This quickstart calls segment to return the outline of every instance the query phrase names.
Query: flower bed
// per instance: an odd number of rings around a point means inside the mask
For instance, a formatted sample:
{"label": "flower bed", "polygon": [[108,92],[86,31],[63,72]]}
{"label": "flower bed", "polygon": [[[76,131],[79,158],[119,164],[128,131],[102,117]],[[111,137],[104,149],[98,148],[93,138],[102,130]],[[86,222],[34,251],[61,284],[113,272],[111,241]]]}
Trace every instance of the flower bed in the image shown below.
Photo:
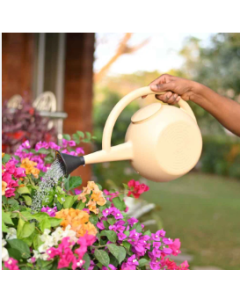
{"label": "flower bed", "polygon": [[149,189],[146,185],[132,180],[120,191],[103,191],[101,186],[91,181],[80,192],[77,188],[81,183],[81,179],[77,177],[60,178],[57,184],[53,185],[47,196],[41,200],[40,210],[33,211],[34,197],[44,174],[48,169],[54,159],[54,149],[75,155],[84,151],[80,148],[73,149],[82,138],[82,133],[78,133],[78,139],[73,140],[68,136],[64,141],[62,149],[54,143],[39,142],[34,149],[31,149],[27,141],[19,147],[14,156],[3,155],[2,190],[3,197],[2,206],[2,269],[7,270],[39,270],[44,269],[51,270],[55,269],[88,270],[167,270],[188,270],[188,264],[185,260],[179,267],[170,257],[180,254],[180,239],[173,240],[165,236],[165,231],[161,229],[154,233],[144,229],[144,225],[135,218],[130,218],[127,213],[128,209],[124,200],[125,196],[132,196],[137,198]]}

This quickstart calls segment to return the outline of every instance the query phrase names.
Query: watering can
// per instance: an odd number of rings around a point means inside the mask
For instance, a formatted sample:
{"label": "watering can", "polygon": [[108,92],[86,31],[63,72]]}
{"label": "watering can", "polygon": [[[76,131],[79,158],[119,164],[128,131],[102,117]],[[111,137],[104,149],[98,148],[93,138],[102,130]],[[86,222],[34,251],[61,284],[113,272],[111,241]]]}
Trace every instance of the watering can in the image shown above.
{"label": "watering can", "polygon": [[181,99],[178,103],[180,108],[156,102],[139,109],[131,118],[131,122],[128,128],[125,139],[125,143],[111,147],[111,139],[114,126],[120,114],[127,105],[136,99],[144,95],[153,94],[164,94],[154,92],[148,87],[143,87],[128,94],[117,103],[109,115],[104,128],[102,142],[102,150],[83,156],[79,157],[61,153],[57,151],[56,156],[65,175],[69,174],[78,167],[82,165],[114,161],[130,160],[133,167],[140,175],[152,181],[161,182],[167,182],[182,176],[191,170],[196,164],[200,158],[202,147],[202,137],[193,112],[187,102]]}

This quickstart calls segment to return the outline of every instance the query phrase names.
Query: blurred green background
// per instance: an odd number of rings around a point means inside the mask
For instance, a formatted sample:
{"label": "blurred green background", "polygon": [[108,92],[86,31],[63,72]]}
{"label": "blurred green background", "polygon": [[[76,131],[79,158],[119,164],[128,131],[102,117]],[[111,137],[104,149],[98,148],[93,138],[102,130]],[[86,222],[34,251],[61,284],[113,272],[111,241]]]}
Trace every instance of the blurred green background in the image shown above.
{"label": "blurred green background", "polygon": [[[157,204],[160,209],[157,213],[161,218],[164,228],[171,237],[181,239],[183,249],[182,254],[183,259],[188,258],[192,269],[240,269],[240,139],[223,128],[214,118],[201,108],[191,103],[203,136],[203,151],[200,161],[194,170],[185,176],[169,183],[153,183],[139,177],[128,162],[116,162],[93,165],[94,179],[107,188],[118,186],[133,178],[150,185],[150,191],[143,195],[144,200]],[[194,36],[185,37],[178,52],[182,60],[180,67],[163,71],[166,73],[191,79],[197,81],[234,100],[240,102],[240,33],[225,33],[223,34],[211,34],[207,40],[203,41]],[[94,134],[97,138],[95,146],[96,150],[101,148],[102,131],[108,115],[115,104],[126,94],[132,90],[147,85],[163,73],[158,70],[156,60],[156,71],[143,70],[125,74],[115,74],[109,69],[102,80],[96,77],[94,107]],[[132,115],[137,109],[155,100],[152,96],[134,102],[125,109],[116,123],[112,139],[112,146],[122,143]],[[99,38],[101,47],[101,34]],[[120,62],[124,63],[123,57]],[[137,54],[133,53],[131,57]]]}

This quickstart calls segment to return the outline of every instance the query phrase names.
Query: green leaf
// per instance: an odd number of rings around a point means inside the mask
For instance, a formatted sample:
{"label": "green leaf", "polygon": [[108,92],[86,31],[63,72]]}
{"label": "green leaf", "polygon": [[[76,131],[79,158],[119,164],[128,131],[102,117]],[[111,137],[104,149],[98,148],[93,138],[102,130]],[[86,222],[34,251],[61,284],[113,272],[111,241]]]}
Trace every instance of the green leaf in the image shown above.
{"label": "green leaf", "polygon": [[30,250],[28,246],[24,241],[17,239],[12,239],[7,241],[11,248],[16,249],[21,253],[21,257],[26,259],[30,257]]}
{"label": "green leaf", "polygon": [[98,221],[98,216],[94,214],[90,214],[89,220],[92,224],[96,225]]}
{"label": "green leaf", "polygon": [[126,251],[124,247],[115,245],[116,244],[108,244],[107,247],[112,254],[113,256],[117,258],[119,263],[120,263],[125,259],[126,255]]}
{"label": "green leaf", "polygon": [[91,140],[91,133],[90,132],[86,132],[86,135],[87,139]]}
{"label": "green leaf", "polygon": [[129,231],[124,231],[124,234],[128,237],[130,233]]}
{"label": "green leaf", "polygon": [[5,224],[9,224],[14,225],[11,218],[11,213],[10,212],[6,212],[2,211],[2,219]]}
{"label": "green leaf", "polygon": [[151,236],[151,232],[152,231],[148,230],[144,232],[143,235],[146,235]]}
{"label": "green leaf", "polygon": [[4,223],[2,219],[2,231],[7,233],[8,232],[8,228],[7,227]]}
{"label": "green leaf", "polygon": [[110,263],[110,259],[108,255],[104,250],[100,250],[96,249],[94,253],[95,258],[103,265],[107,267],[108,267],[109,263]]}
{"label": "green leaf", "polygon": [[17,200],[13,199],[9,199],[8,202],[9,205],[11,205],[11,210],[19,210],[19,204]]}
{"label": "green leaf", "polygon": [[71,135],[73,136],[73,140],[77,143],[75,144],[80,144],[80,139],[78,135],[79,134],[74,133],[76,134]]}
{"label": "green leaf", "polygon": [[36,263],[38,267],[42,270],[50,270],[52,266],[52,261],[46,261],[39,259],[37,259]]}
{"label": "green leaf", "polygon": [[85,262],[83,266],[83,269],[87,270],[89,268],[90,264],[90,258],[88,254],[86,252],[83,257],[83,259]]}
{"label": "green leaf", "polygon": [[139,260],[139,267],[147,266],[145,265],[150,261],[144,258],[143,258]]}
{"label": "green leaf", "polygon": [[128,250],[130,250],[131,246],[131,244],[129,242],[125,241],[122,242],[122,243],[124,247]]}
{"label": "green leaf", "polygon": [[24,218],[28,220],[32,220],[34,219],[38,221],[39,222],[41,222],[43,219],[48,218],[49,218],[49,215],[46,213],[42,212],[33,214],[28,211],[22,211],[21,214]]}
{"label": "green leaf", "polygon": [[103,230],[100,235],[101,236],[107,236],[108,240],[115,243],[117,239],[117,235],[114,231],[110,230]]}
{"label": "green leaf", "polygon": [[53,162],[55,158],[53,157],[51,153],[50,153],[44,158],[44,162],[50,164],[48,163],[52,163]]}
{"label": "green leaf", "polygon": [[105,221],[102,221],[103,224],[106,230],[107,229],[109,228],[109,223],[108,222],[104,220]]}
{"label": "green leaf", "polygon": [[2,202],[3,204],[7,204],[8,202],[6,197],[4,196],[2,196]]}
{"label": "green leaf", "polygon": [[39,155],[39,153],[42,154],[49,154],[50,150],[44,148],[40,148],[37,152]]}
{"label": "green leaf", "polygon": [[129,188],[127,184],[123,183],[124,190],[128,190]]}
{"label": "green leaf", "polygon": [[38,234],[34,236],[33,242],[33,246],[35,250],[39,250],[38,249],[43,243],[44,242],[40,239],[40,235]]}
{"label": "green leaf", "polygon": [[32,198],[31,197],[27,195],[23,195],[23,196],[25,203],[29,206],[31,206],[32,202]]}
{"label": "green leaf", "polygon": [[49,218],[45,218],[39,223],[39,227],[43,233],[45,229],[50,229],[51,228],[51,224],[49,220]]}
{"label": "green leaf", "polygon": [[113,217],[108,217],[107,220],[109,224],[114,225],[116,221],[117,220]]}
{"label": "green leaf", "polygon": [[59,212],[63,207],[63,205],[58,201],[56,201],[56,205]]}
{"label": "green leaf", "polygon": [[80,200],[76,207],[76,209],[83,210],[81,209],[85,208],[85,203],[84,203],[81,201]]}
{"label": "green leaf", "polygon": [[2,163],[4,163],[4,164],[8,162],[10,160],[11,156],[12,155],[7,154],[6,153],[2,159]]}
{"label": "green leaf", "polygon": [[76,176],[72,176],[71,178],[70,176],[69,182],[67,188],[65,184],[66,191],[67,189],[68,191],[72,189],[77,187],[82,184],[82,179],[80,177]]}
{"label": "green leaf", "polygon": [[71,139],[70,135],[68,134],[63,134],[63,139],[64,139],[68,141],[72,140]]}
{"label": "green leaf", "polygon": [[28,237],[34,232],[35,228],[35,224],[33,223],[26,222],[23,227],[21,231],[21,238],[26,238]]}
{"label": "green leaf", "polygon": [[19,187],[17,190],[17,191],[20,195],[25,194],[29,194],[30,196],[30,192],[28,188],[26,187]]}
{"label": "green leaf", "polygon": [[73,196],[66,196],[65,201],[63,202],[63,206],[66,210],[66,208],[71,208],[76,200],[77,199]]}
{"label": "green leaf", "polygon": [[35,235],[36,237],[36,232],[34,229],[34,231],[29,237],[25,238],[21,238],[21,240],[22,240],[30,247],[32,247],[33,242]]}
{"label": "green leaf", "polygon": [[17,229],[17,238],[19,238],[20,240],[21,236],[22,230],[24,226],[24,225],[26,222],[21,218],[20,217],[18,222]]}
{"label": "green leaf", "polygon": [[143,231],[142,230],[141,223],[139,222],[135,224],[134,224],[132,228],[133,229],[137,229],[135,230],[139,233]]}
{"label": "green leaf", "polygon": [[77,131],[78,136],[82,138],[84,138],[84,133],[80,131]]}
{"label": "green leaf", "polygon": [[113,198],[113,200],[112,200],[114,204],[114,206],[120,210],[120,211],[124,211],[126,209],[126,205],[124,201],[120,199],[122,198],[118,197],[115,197],[117,198]]}
{"label": "green leaf", "polygon": [[49,217],[49,219],[51,227],[55,227],[59,225],[60,225],[60,224],[62,221],[62,219],[55,218],[53,217]]}
{"label": "green leaf", "polygon": [[11,257],[19,261],[21,258],[21,252],[17,249],[10,248],[9,250],[8,248],[9,257]]}

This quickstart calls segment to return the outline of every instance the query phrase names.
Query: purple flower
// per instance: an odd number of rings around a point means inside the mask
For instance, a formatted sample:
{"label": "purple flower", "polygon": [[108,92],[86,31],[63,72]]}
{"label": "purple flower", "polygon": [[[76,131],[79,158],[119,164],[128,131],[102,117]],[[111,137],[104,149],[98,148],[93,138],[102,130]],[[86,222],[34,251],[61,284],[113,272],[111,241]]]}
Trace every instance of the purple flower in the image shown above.
{"label": "purple flower", "polygon": [[129,257],[127,261],[127,263],[132,264],[136,266],[139,265],[139,264],[136,258],[136,255],[133,255]]}
{"label": "purple flower", "polygon": [[152,260],[150,263],[150,268],[153,270],[159,270],[160,268],[160,262],[155,260]]}
{"label": "purple flower", "polygon": [[74,140],[70,140],[69,142],[68,140],[68,144],[71,148],[72,147],[76,146],[76,142]]}
{"label": "purple flower", "polygon": [[136,232],[136,229],[135,229],[131,231],[130,232],[129,239],[130,237],[133,241],[137,241],[139,238],[141,234],[141,233]]}
{"label": "purple flower", "polygon": [[102,222],[98,222],[97,225],[97,226],[100,230],[104,230],[105,228],[103,223]]}
{"label": "purple flower", "polygon": [[104,217],[108,217],[106,216],[110,215],[111,212],[109,208],[108,208],[104,210],[103,209],[102,213]]}
{"label": "purple flower", "polygon": [[53,142],[49,142],[49,147],[52,149],[56,150],[60,150],[60,146],[59,146]]}
{"label": "purple flower", "polygon": [[46,142],[41,142],[41,141],[37,143],[35,147],[36,152],[37,151],[42,148],[48,149],[49,148],[49,144]]}
{"label": "purple flower", "polygon": [[136,270],[136,266],[132,264],[126,263],[122,263],[121,268],[121,270]]}
{"label": "purple flower", "polygon": [[170,245],[174,242],[169,238],[163,238],[162,240],[164,244],[169,245]]}
{"label": "purple flower", "polygon": [[165,254],[168,255],[172,253],[172,249],[168,248],[165,248],[161,251]]}
{"label": "purple flower", "polygon": [[55,207],[51,208],[47,206],[48,207],[42,207],[41,212],[45,212],[46,213],[51,217],[55,217],[55,215],[57,211],[57,207]]}
{"label": "purple flower", "polygon": [[74,189],[76,195],[80,194],[82,191],[78,189]]}
{"label": "purple flower", "polygon": [[158,231],[154,234],[151,234],[152,240],[156,241],[160,241],[160,238],[165,236],[165,231],[164,230],[160,230]]}
{"label": "purple flower", "polygon": [[30,147],[30,145],[29,140],[26,140],[23,144],[22,142],[22,147],[25,149],[29,149]]}
{"label": "purple flower", "polygon": [[90,214],[90,210],[87,208],[83,208],[82,211],[84,211],[88,213],[89,214]]}
{"label": "purple flower", "polygon": [[153,242],[153,247],[159,249],[160,245],[161,247],[161,242]]}
{"label": "purple flower", "polygon": [[139,221],[137,219],[132,217],[133,218],[128,219],[128,222],[130,226],[132,226]]}
{"label": "purple flower", "polygon": [[117,234],[118,238],[118,240],[122,241],[123,240],[127,238],[127,237],[123,232],[122,234],[121,232]]}
{"label": "purple flower", "polygon": [[109,228],[111,230],[115,231],[116,233],[117,229],[117,227],[114,223],[114,225],[110,225]]}
{"label": "purple flower", "polygon": [[160,258],[161,256],[161,251],[155,248],[154,248],[152,252],[154,257]]}
{"label": "purple flower", "polygon": [[62,139],[62,145],[65,149],[68,145],[68,141],[66,139]]}
{"label": "purple flower", "polygon": [[75,149],[76,153],[79,154],[84,154],[85,153],[83,149],[84,148],[79,147]]}
{"label": "purple flower", "polygon": [[125,224],[124,220],[120,220],[116,222],[115,225],[118,226],[123,226]]}

